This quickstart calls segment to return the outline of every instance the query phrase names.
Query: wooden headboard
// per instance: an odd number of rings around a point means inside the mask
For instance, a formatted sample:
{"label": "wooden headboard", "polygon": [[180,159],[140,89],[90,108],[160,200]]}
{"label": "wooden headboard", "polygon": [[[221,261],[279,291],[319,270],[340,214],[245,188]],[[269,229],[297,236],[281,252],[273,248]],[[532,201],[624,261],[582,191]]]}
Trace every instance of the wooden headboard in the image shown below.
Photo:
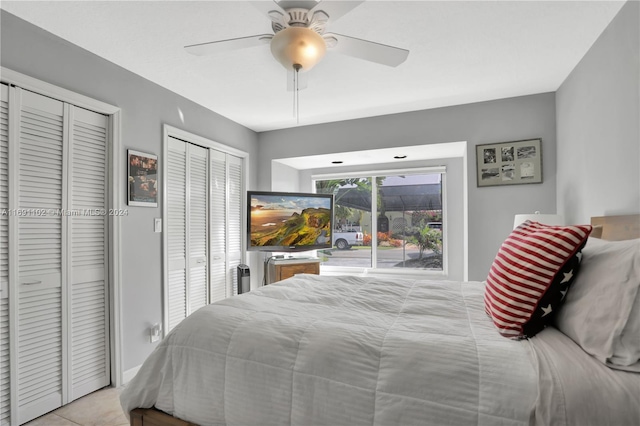
{"label": "wooden headboard", "polygon": [[626,240],[640,238],[640,214],[636,215],[611,216],[595,217],[591,217],[591,224],[594,228],[591,234],[592,237],[613,241]]}

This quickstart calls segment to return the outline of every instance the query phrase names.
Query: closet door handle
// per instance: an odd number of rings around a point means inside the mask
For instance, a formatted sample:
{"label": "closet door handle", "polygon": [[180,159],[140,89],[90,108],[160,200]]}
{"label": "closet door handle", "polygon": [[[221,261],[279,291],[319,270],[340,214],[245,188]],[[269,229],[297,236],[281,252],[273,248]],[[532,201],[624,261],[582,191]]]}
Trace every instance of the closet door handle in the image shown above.
{"label": "closet door handle", "polygon": [[42,284],[42,282],[41,280],[38,280],[34,281],[30,281],[22,282],[22,285],[33,285]]}

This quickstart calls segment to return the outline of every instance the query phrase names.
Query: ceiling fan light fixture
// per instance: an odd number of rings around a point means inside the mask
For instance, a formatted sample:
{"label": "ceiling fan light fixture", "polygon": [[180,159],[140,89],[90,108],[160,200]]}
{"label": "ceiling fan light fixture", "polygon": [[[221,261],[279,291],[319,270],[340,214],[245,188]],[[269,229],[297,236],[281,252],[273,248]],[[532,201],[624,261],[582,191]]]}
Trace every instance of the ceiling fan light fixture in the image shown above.
{"label": "ceiling fan light fixture", "polygon": [[290,70],[297,64],[303,71],[307,71],[314,67],[322,58],[326,51],[326,47],[325,40],[316,32],[308,28],[302,27],[288,27],[276,33],[271,41],[271,51],[275,59],[283,65],[286,69]]}

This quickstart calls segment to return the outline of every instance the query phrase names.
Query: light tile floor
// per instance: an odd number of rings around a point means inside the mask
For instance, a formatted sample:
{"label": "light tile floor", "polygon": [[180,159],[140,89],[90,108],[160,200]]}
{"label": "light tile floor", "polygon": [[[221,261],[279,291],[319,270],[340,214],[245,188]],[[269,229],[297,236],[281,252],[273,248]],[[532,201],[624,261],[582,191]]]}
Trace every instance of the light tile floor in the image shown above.
{"label": "light tile floor", "polygon": [[125,416],[120,405],[119,398],[119,394],[123,388],[104,388],[104,389],[94,392],[56,410],[25,424],[25,426],[120,426],[129,425],[129,422]]}

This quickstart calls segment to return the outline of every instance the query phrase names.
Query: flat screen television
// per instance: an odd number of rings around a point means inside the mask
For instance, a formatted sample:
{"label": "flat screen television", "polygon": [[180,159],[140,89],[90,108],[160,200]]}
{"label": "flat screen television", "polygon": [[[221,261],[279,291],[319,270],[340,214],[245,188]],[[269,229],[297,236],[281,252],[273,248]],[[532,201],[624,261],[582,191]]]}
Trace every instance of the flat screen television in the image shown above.
{"label": "flat screen television", "polygon": [[247,250],[255,251],[290,252],[332,248],[332,227],[334,202],[333,195],[329,194],[295,193],[281,192],[247,191]]}

